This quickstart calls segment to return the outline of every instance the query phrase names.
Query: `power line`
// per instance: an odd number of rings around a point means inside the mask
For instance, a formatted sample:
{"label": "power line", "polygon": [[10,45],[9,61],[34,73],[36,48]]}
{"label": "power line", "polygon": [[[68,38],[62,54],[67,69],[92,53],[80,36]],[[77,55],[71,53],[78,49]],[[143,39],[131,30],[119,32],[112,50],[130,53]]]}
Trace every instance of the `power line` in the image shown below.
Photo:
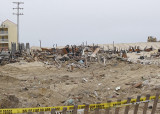
{"label": "power line", "polygon": [[19,7],[20,4],[24,4],[24,2],[14,2],[12,3],[17,5],[17,7],[15,8],[13,8],[13,10],[16,9],[17,11],[17,13],[13,13],[13,15],[17,15],[17,38],[19,44],[19,17],[20,15],[24,15],[22,12],[21,14],[19,10],[23,10],[24,9]]}

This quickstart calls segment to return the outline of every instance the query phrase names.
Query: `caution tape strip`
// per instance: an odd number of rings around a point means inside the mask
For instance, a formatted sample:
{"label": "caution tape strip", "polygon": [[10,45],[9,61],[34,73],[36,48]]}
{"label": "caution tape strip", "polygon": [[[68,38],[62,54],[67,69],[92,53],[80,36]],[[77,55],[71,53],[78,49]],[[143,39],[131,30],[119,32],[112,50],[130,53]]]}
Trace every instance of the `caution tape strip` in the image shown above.
{"label": "caution tape strip", "polygon": [[[70,111],[74,109],[74,106],[59,106],[55,107],[45,107],[29,108],[18,108],[4,109],[0,109],[0,114],[10,114],[21,113],[36,112],[41,112],[52,111],[50,110],[55,109],[57,111],[62,111],[64,107],[67,108],[67,111]],[[141,97],[139,102],[135,102],[138,100],[136,99],[131,99],[131,102],[129,103],[127,103],[127,100],[125,100],[118,102],[105,103],[97,104],[90,104],[89,106],[89,110],[94,110],[98,108],[99,109],[106,109],[110,107],[120,107],[128,105],[132,105],[138,103],[136,104],[140,103],[149,102],[155,99],[155,96],[151,96],[148,101],[147,99],[146,101],[146,97],[142,98]],[[85,107],[85,105],[78,105],[78,109],[84,109]],[[159,98],[160,100],[160,95]]]}

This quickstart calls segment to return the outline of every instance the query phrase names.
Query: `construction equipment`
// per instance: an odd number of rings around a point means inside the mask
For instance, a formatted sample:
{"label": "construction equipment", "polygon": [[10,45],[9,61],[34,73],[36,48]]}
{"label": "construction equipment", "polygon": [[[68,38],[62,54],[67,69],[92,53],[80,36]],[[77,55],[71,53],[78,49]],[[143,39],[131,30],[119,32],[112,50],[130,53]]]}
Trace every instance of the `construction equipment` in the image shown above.
{"label": "construction equipment", "polygon": [[152,36],[148,36],[148,38],[147,42],[157,42],[157,38]]}

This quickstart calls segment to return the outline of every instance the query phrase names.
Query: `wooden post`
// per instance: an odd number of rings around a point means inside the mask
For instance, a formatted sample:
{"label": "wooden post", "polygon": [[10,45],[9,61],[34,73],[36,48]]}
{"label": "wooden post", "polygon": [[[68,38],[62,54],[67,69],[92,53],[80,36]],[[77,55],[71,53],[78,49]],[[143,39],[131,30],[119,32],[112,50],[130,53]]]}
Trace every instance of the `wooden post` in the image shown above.
{"label": "wooden post", "polygon": [[[96,114],[101,114],[100,111],[99,107],[97,108],[96,106],[95,113]],[[99,102],[96,104],[101,104]]]}
{"label": "wooden post", "polygon": [[105,56],[103,57],[104,61],[104,67],[106,65],[106,61]]}
{"label": "wooden post", "polygon": [[[139,104],[137,104],[135,105],[134,114],[137,114],[138,110]],[[140,100],[141,96],[137,96],[137,98],[136,102],[140,102]]]}
{"label": "wooden post", "polygon": [[56,112],[56,110],[55,109],[51,109],[51,114],[55,114]]}
{"label": "wooden post", "polygon": [[[143,114],[147,114],[147,110],[149,102],[147,102],[144,104],[143,113]],[[149,100],[150,96],[148,93],[146,96],[146,100]]]}
{"label": "wooden post", "polygon": [[28,43],[26,43],[26,48],[27,54],[30,54],[30,44]]}
{"label": "wooden post", "polygon": [[67,110],[66,106],[65,108],[64,106],[62,113],[62,114],[66,114]]}
{"label": "wooden post", "polygon": [[100,55],[98,55],[98,63],[100,63]]}
{"label": "wooden post", "polygon": [[73,110],[73,114],[77,114],[78,105],[75,105]]}
{"label": "wooden post", "polygon": [[114,47],[114,55],[116,52],[116,47]]}
{"label": "wooden post", "polygon": [[90,55],[90,62],[92,62],[92,57]]}
{"label": "wooden post", "polygon": [[87,60],[87,56],[85,54],[85,66],[89,65],[88,64]]}
{"label": "wooden post", "polygon": [[[129,106],[126,106],[124,114],[128,114],[129,110]],[[127,102],[127,104],[130,103],[131,99],[132,98],[128,97]]]}
{"label": "wooden post", "polygon": [[28,112],[27,114],[34,114],[32,112]]}
{"label": "wooden post", "polygon": [[113,54],[114,52],[114,40],[113,42]]}
{"label": "wooden post", "polygon": [[82,44],[84,49],[84,46],[85,48],[84,42]]}
{"label": "wooden post", "polygon": [[156,108],[157,108],[157,104],[159,99],[159,93],[157,93],[155,98],[152,110],[151,114],[155,114]]}
{"label": "wooden post", "polygon": [[[109,114],[110,112],[110,106],[109,107],[105,110],[105,114]],[[111,100],[109,100],[106,102],[110,105],[111,102]]]}
{"label": "wooden post", "polygon": [[99,109],[97,107],[95,110],[95,114],[100,114],[99,111]]}
{"label": "wooden post", "polygon": [[[115,114],[119,114],[120,107],[116,107],[115,112]],[[121,106],[121,100],[117,100],[119,106],[120,104]]]}
{"label": "wooden post", "polygon": [[72,64],[71,66],[71,70],[72,72],[74,68]]}
{"label": "wooden post", "polygon": [[88,113],[89,109],[89,104],[86,104],[84,111],[84,114],[89,114],[89,111]]}
{"label": "wooden post", "polygon": [[44,114],[44,112],[39,112],[39,114]]}

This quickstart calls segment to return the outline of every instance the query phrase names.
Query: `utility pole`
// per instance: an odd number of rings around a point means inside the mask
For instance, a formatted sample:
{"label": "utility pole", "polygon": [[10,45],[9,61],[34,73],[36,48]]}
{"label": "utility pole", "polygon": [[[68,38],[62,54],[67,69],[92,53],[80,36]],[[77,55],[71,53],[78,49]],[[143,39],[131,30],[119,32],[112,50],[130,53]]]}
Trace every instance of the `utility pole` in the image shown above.
{"label": "utility pole", "polygon": [[114,40],[113,43],[113,53],[115,53],[114,46]]}
{"label": "utility pole", "polygon": [[41,40],[39,40],[40,44],[40,49],[41,47]]}
{"label": "utility pole", "polygon": [[23,10],[24,9],[19,7],[20,4],[24,4],[24,2],[13,2],[13,4],[17,4],[17,7],[15,8],[13,8],[13,10],[16,9],[17,11],[17,13],[13,13],[13,15],[17,15],[17,38],[19,44],[19,16],[24,14],[22,13],[20,13],[19,10]]}

